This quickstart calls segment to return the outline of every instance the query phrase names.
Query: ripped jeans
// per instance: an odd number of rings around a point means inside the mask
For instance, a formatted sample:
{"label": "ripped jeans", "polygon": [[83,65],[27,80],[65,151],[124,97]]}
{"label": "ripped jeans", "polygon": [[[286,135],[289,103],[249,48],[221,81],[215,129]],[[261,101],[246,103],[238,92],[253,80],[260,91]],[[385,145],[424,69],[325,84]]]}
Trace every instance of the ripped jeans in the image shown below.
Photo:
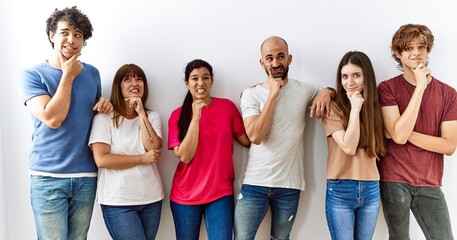
{"label": "ripped jeans", "polygon": [[260,225],[269,207],[271,211],[271,237],[280,240],[288,240],[297,212],[300,195],[300,190],[296,189],[282,188],[274,188],[258,186],[255,186],[243,184],[239,195],[237,199],[237,203],[235,209],[235,217],[234,221],[235,229],[235,240],[253,240]]}

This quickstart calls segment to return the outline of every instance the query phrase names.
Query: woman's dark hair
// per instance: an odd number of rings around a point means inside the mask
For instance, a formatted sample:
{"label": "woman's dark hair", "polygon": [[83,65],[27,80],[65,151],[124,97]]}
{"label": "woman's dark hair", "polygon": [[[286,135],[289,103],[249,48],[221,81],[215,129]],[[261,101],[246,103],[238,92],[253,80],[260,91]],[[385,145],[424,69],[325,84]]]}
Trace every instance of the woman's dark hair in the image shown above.
{"label": "woman's dark hair", "polygon": [[53,49],[55,44],[51,41],[50,36],[51,33],[55,34],[57,29],[57,25],[59,21],[65,21],[72,26],[82,32],[84,40],[84,46],[86,43],[85,41],[91,37],[93,29],[90,21],[88,17],[84,14],[75,6],[71,8],[65,8],[61,10],[56,9],[46,21],[47,25],[46,29],[46,33],[51,44]]}
{"label": "woman's dark hair", "polygon": [[338,107],[341,111],[340,113],[343,120],[343,125],[345,129],[347,128],[351,106],[350,102],[346,94],[346,90],[343,88],[342,81],[341,71],[344,66],[350,63],[359,67],[362,69],[364,80],[364,87],[362,93],[361,93],[364,99],[360,115],[360,138],[358,148],[364,148],[367,150],[368,156],[378,158],[385,155],[386,151],[383,120],[380,105],[378,101],[378,94],[374,70],[371,62],[369,58],[365,53],[357,51],[350,51],[344,55],[340,62],[337,70],[336,91],[336,96],[335,101]]}
{"label": "woman's dark hair", "polygon": [[[188,91],[184,100],[181,110],[180,116],[178,122],[179,133],[178,136],[179,140],[182,141],[186,134],[191,121],[192,115],[192,109],[193,97],[189,91]],[[213,81],[213,69],[211,65],[207,62],[203,60],[199,59],[195,59],[187,64],[185,70],[185,77],[184,81],[188,84],[191,72],[195,69],[202,68],[206,68],[209,72],[211,76],[211,81]]]}
{"label": "woman's dark hair", "polygon": [[148,84],[146,76],[143,70],[138,66],[134,64],[125,64],[119,68],[116,73],[113,80],[112,87],[111,96],[110,100],[113,106],[114,111],[113,122],[116,128],[119,128],[122,122],[122,117],[126,112],[127,110],[125,102],[125,98],[122,94],[121,88],[121,84],[125,76],[131,75],[132,76],[137,76],[142,78],[144,87],[143,94],[141,98],[145,112],[147,112],[146,103],[148,96]]}

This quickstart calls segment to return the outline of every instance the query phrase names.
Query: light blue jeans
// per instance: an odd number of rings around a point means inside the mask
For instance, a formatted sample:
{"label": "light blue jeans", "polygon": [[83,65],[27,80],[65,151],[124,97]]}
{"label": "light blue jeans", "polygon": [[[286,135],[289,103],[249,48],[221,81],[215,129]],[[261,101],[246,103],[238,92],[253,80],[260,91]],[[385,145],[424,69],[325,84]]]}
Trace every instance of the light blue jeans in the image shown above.
{"label": "light blue jeans", "polygon": [[171,208],[175,225],[176,239],[179,240],[198,240],[199,238],[200,228],[203,215],[204,216],[208,238],[210,240],[231,240],[233,235],[233,221],[234,199],[233,195],[222,197],[210,203],[198,205],[185,205],[170,201]]}
{"label": "light blue jeans", "polygon": [[380,204],[380,196],[379,181],[369,181],[347,180],[327,180],[326,201],[326,216],[328,226],[332,240],[370,240],[373,236],[379,212]]}
{"label": "light blue jeans", "polygon": [[32,175],[30,179],[30,185],[31,203],[33,211],[38,239],[54,240],[60,240],[65,239],[69,240],[86,239],[89,228],[91,218],[96,194],[97,177],[69,178],[58,178],[38,176]]}
{"label": "light blue jeans", "polygon": [[408,184],[402,183],[381,182],[381,196],[384,215],[388,228],[390,240],[400,240],[409,239],[410,210],[412,211],[417,221],[427,240],[450,240],[454,239],[452,231],[452,226],[445,198],[441,188],[437,187],[415,187]]}
{"label": "light blue jeans", "polygon": [[162,201],[159,201],[145,205],[117,206],[101,205],[105,224],[113,240],[151,240],[155,239],[158,229],[160,221],[161,213]]}
{"label": "light blue jeans", "polygon": [[260,225],[267,212],[268,208],[270,207],[272,216],[271,225],[271,237],[280,240],[288,240],[297,212],[300,195],[300,190],[296,189],[280,188],[272,188],[259,186],[255,186],[243,184],[238,199],[235,209],[235,240],[253,240]]}

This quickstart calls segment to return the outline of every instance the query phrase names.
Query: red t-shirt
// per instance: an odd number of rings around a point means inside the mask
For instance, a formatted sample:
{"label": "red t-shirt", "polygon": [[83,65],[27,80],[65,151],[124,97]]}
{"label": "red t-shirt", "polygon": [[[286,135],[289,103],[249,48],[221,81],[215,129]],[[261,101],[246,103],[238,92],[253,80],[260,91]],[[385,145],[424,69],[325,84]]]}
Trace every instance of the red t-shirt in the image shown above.
{"label": "red t-shirt", "polygon": [[[172,184],[170,199],[175,202],[189,205],[204,204],[218,199],[233,194],[234,169],[232,156],[233,152],[233,137],[239,137],[245,133],[243,122],[240,113],[231,100],[212,97],[212,103],[206,108],[202,108],[201,117],[199,123],[199,137],[197,149],[194,158],[189,164],[179,163],[176,169]],[[177,124],[181,111],[181,107],[172,112],[168,124],[168,147],[170,150],[181,144],[178,138],[179,130]]]}
{"label": "red t-shirt", "polygon": [[[426,186],[437,187],[442,185],[442,180],[444,164],[444,158],[443,154],[436,153],[422,149],[408,142],[403,145],[396,144],[393,140],[388,139],[386,156],[380,161],[379,166],[381,181],[406,183],[415,186]],[[433,136],[440,136],[441,122],[457,120],[457,93],[453,88],[433,78],[427,87],[423,95],[421,105],[413,131]],[[412,96],[415,87],[406,81],[401,74],[398,76],[380,83],[378,87],[379,95],[379,99],[381,106],[398,106],[400,114],[403,114]]]}

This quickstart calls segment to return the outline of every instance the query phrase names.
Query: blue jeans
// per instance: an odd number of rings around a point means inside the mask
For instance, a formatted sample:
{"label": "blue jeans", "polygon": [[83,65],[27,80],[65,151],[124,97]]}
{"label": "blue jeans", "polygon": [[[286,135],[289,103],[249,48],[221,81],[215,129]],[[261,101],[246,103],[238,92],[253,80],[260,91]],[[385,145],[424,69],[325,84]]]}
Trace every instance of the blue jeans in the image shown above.
{"label": "blue jeans", "polygon": [[96,193],[97,177],[67,178],[57,178],[31,175],[30,180],[30,185],[31,203],[33,211],[38,239],[54,239],[58,240],[65,239],[71,240],[82,239],[86,239],[89,228]]}
{"label": "blue jeans", "polygon": [[204,216],[208,238],[210,240],[232,240],[233,222],[234,199],[232,194],[218,199],[210,203],[198,205],[185,205],[170,201],[171,208],[175,225],[176,239],[179,240],[198,240],[199,238],[200,228],[203,215]]}
{"label": "blue jeans", "polygon": [[450,219],[448,210],[444,195],[440,187],[415,187],[408,184],[402,183],[381,182],[381,199],[383,207],[384,215],[387,225],[389,233],[389,239],[393,240],[400,239],[398,240],[409,239],[409,232],[410,210],[412,211],[427,240],[450,240],[454,239],[453,237]]}
{"label": "blue jeans", "polygon": [[158,230],[161,214],[162,200],[152,203],[143,205],[119,206],[101,205],[105,224],[113,240],[151,240],[155,239]]}
{"label": "blue jeans", "polygon": [[338,180],[327,179],[326,200],[326,215],[328,227],[333,240],[365,240],[372,239],[376,224],[380,206],[380,198],[379,181],[369,181],[347,180],[342,179]]}
{"label": "blue jeans", "polygon": [[300,195],[300,190],[296,189],[280,188],[272,188],[259,186],[255,186],[243,184],[239,195],[235,210],[235,240],[253,240],[260,225],[267,212],[269,206],[271,210],[271,236],[279,240],[288,239],[296,216]]}

